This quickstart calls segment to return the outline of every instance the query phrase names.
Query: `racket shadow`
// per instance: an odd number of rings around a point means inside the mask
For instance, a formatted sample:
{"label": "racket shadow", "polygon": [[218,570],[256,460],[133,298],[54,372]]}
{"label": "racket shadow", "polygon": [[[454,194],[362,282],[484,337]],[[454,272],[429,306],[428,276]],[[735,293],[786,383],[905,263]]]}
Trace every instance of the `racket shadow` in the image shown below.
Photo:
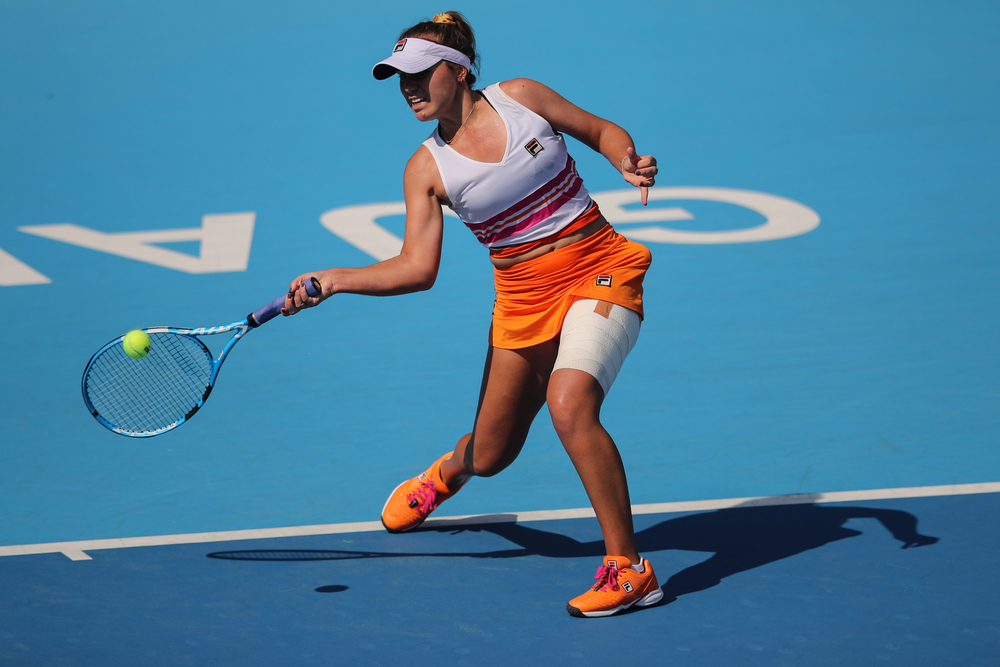
{"label": "racket shadow", "polygon": [[[205,557],[222,560],[249,561],[317,561],[380,558],[438,557],[480,558],[501,557],[514,557],[527,555],[523,549],[494,552],[390,552],[343,550],[301,550],[279,549],[259,549],[255,550],[241,550],[223,551],[208,553]],[[517,516],[510,514],[496,514],[460,519],[444,519],[432,521],[430,526],[412,532],[445,532],[456,533],[468,530],[479,532],[484,526],[494,523],[515,523]]]}
{"label": "racket shadow", "polygon": [[[860,531],[844,526],[851,519],[875,519],[899,541],[904,549],[935,544],[939,539],[918,533],[918,518],[906,511],[863,507],[797,504],[737,507],[670,518],[638,531],[636,536],[639,552],[645,554],[673,550],[711,553],[707,559],[672,575],[661,584],[667,601],[716,586],[725,578],[846,539],[863,535]],[[492,533],[514,544],[517,548],[475,552],[397,552],[318,550],[248,550],[212,552],[207,557],[224,560],[291,561],[365,559],[372,558],[466,558],[485,559],[537,557],[552,558],[602,558],[605,554],[603,540],[582,542],[563,534],[537,529],[517,522],[514,515],[489,515],[450,522],[443,520],[422,528],[418,532],[481,532]]]}

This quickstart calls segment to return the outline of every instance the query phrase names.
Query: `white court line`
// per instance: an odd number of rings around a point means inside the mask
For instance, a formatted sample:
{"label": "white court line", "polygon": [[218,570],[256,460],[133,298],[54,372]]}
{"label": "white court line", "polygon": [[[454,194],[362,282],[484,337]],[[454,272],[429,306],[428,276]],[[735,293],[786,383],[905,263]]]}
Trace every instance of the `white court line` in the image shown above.
{"label": "white court line", "polygon": [[[86,551],[106,549],[189,544],[380,531],[384,529],[380,521],[363,522],[171,535],[92,540],[26,545],[0,546],[0,557],[33,554],[61,553],[73,560],[91,560]],[[740,507],[756,507],[782,505],[846,502],[853,501],[967,495],[1000,492],[1000,483],[984,483],[792,495],[633,505],[633,514],[653,514],[704,511]],[[429,519],[424,525],[428,527],[508,522],[522,522],[595,517],[594,511],[590,508],[515,512],[502,514],[443,517]]]}

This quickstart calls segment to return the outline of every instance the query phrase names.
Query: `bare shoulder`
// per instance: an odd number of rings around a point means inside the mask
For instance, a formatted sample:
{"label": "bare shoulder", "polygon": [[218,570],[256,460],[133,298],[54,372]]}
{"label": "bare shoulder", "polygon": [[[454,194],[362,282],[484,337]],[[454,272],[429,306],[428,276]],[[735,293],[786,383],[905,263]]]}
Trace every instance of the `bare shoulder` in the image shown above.
{"label": "bare shoulder", "polygon": [[404,173],[404,194],[411,195],[423,194],[443,200],[447,199],[442,179],[436,162],[429,149],[422,144],[408,161]]}
{"label": "bare shoulder", "polygon": [[423,143],[408,160],[406,169],[422,169],[432,167],[436,170],[436,163],[430,151]]}
{"label": "bare shoulder", "polygon": [[500,83],[503,92],[520,104],[542,117],[558,132],[566,133],[593,148],[607,122],[597,117],[567,100],[554,90],[543,84],[529,79],[514,79]]}
{"label": "bare shoulder", "polygon": [[566,101],[558,93],[549,87],[537,81],[525,78],[518,78],[502,82],[499,84],[502,91],[517,102],[524,106],[541,115],[545,115],[543,112],[554,104]]}
{"label": "bare shoulder", "polygon": [[413,155],[409,159],[405,169],[404,176],[406,180],[424,183],[430,183],[437,178],[438,174],[437,165],[429,149],[422,144]]}

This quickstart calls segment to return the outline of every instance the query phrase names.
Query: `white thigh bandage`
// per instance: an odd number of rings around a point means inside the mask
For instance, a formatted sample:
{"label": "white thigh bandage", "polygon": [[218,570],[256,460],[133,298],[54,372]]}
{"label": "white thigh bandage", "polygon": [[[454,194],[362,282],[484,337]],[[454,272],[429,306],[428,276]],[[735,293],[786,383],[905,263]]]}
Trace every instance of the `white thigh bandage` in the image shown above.
{"label": "white thigh bandage", "polygon": [[626,357],[635,344],[639,334],[641,320],[636,312],[623,307],[592,299],[584,299],[574,302],[567,314],[562,325],[558,352],[553,371],[563,368],[583,370],[598,380],[606,396]]}

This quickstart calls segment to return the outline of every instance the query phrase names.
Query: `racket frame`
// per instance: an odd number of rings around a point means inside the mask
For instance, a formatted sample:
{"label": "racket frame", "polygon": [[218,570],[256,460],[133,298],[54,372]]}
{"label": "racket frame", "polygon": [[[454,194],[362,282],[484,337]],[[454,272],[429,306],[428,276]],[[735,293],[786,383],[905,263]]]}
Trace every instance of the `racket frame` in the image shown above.
{"label": "racket frame", "polygon": [[[196,343],[204,352],[210,364],[209,381],[202,395],[194,406],[181,418],[165,426],[149,431],[131,431],[114,424],[103,417],[91,402],[87,390],[87,381],[90,370],[96,360],[109,348],[123,343],[126,334],[114,339],[103,346],[91,357],[84,371],[81,381],[81,390],[86,407],[93,417],[103,426],[114,433],[133,438],[144,438],[153,437],[174,429],[189,420],[204,404],[212,391],[222,365],[233,348],[250,330],[258,327],[280,314],[285,302],[285,296],[281,296],[255,311],[242,320],[224,326],[192,328],[181,328],[161,326],[140,329],[147,334],[160,334],[164,333],[183,336]],[[218,357],[213,357],[210,350],[198,337],[221,334],[234,331],[234,335],[228,340]],[[317,296],[321,294],[321,286],[318,280],[314,277],[303,283],[309,296]]]}
{"label": "racket frame", "polygon": [[[253,328],[248,318],[223,326],[194,328],[182,328],[162,326],[140,329],[147,334],[169,334],[183,336],[195,342],[205,353],[210,365],[209,381],[202,395],[194,406],[181,418],[163,427],[154,430],[137,432],[125,429],[108,421],[99,413],[90,400],[87,390],[87,379],[91,368],[97,358],[109,348],[123,344],[125,334],[107,343],[95,353],[86,366],[81,382],[82,395],[87,408],[96,420],[111,431],[128,437],[143,438],[156,436],[178,427],[192,417],[205,403],[213,388],[222,365],[229,353],[248,331]],[[228,340],[218,357],[213,357],[209,349],[198,337],[225,333],[235,331],[234,335]]]}

